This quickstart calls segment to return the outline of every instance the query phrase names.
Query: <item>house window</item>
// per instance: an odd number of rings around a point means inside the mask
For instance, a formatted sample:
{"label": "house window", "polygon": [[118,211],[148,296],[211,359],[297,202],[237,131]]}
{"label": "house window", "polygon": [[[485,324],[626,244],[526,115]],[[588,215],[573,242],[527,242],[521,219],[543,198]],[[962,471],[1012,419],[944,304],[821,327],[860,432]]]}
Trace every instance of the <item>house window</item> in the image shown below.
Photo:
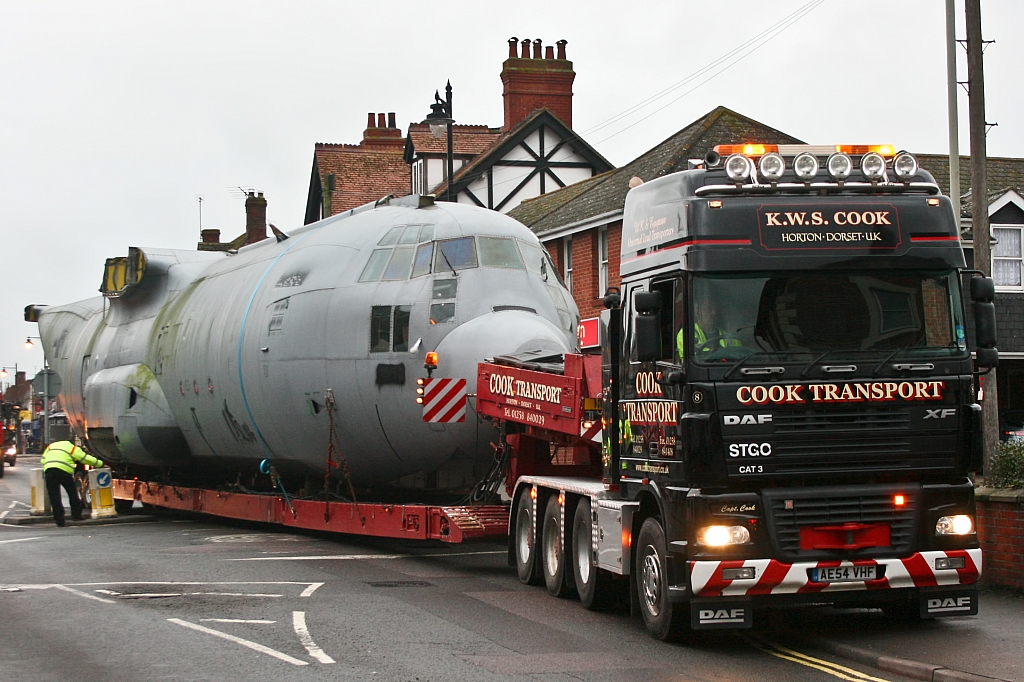
{"label": "house window", "polygon": [[992,227],[992,233],[997,241],[992,250],[993,261],[992,274],[997,286],[1021,288],[1022,284],[1022,231],[1024,227],[1019,226],[1005,227]]}
{"label": "house window", "polygon": [[599,246],[598,251],[598,269],[599,277],[598,296],[602,296],[608,291],[609,283],[608,234],[607,226],[600,228],[598,235],[598,242]]}
{"label": "house window", "polygon": [[410,321],[411,306],[372,306],[371,311],[370,340],[370,352],[408,352],[409,321]]}
{"label": "house window", "polygon": [[573,269],[572,236],[564,237],[563,253],[564,279],[566,289],[572,294],[573,292],[573,276],[572,278]]}

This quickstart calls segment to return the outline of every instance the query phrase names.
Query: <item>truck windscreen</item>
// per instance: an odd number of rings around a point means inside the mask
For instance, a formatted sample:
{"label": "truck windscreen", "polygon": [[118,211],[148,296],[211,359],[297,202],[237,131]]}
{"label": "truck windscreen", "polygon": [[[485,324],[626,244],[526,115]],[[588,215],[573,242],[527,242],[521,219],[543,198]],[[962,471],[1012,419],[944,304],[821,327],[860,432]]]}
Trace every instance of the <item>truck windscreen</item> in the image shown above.
{"label": "truck windscreen", "polygon": [[810,271],[745,273],[722,275],[693,275],[692,304],[693,343],[689,347],[694,360],[702,364],[739,361],[753,354],[770,354],[779,361],[805,361],[808,354],[829,353],[829,360],[895,352],[915,356],[957,356],[966,352],[958,279],[955,272],[876,271]]}

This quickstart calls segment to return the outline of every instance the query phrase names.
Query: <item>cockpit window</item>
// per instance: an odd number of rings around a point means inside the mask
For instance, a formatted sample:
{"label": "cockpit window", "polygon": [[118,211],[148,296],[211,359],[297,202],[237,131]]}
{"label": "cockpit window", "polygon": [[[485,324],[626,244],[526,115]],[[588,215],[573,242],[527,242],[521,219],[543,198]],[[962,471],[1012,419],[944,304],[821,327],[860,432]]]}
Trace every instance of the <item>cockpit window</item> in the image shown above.
{"label": "cockpit window", "polygon": [[421,225],[409,225],[404,231],[399,240],[398,244],[417,244],[420,240],[420,233]]}
{"label": "cockpit window", "polygon": [[431,273],[431,264],[433,256],[434,246],[433,241],[419,246],[417,250],[413,265],[412,276],[413,278],[425,275]]}
{"label": "cockpit window", "polygon": [[434,272],[442,272],[446,270],[458,270],[478,267],[478,262],[475,241],[471,236],[437,242],[440,246],[435,257],[434,266]]}
{"label": "cockpit window", "polygon": [[358,280],[360,282],[367,282],[378,281],[383,273],[391,254],[391,249],[376,249],[372,253]]}
{"label": "cockpit window", "polygon": [[540,275],[544,258],[541,247],[521,240],[517,240],[524,259],[526,268],[530,273]]}
{"label": "cockpit window", "polygon": [[432,299],[436,300],[451,299],[456,298],[458,281],[457,279],[438,279],[433,282],[432,295]]}
{"label": "cockpit window", "polygon": [[397,243],[400,237],[405,230],[405,226],[398,226],[390,229],[378,243],[379,246],[384,246],[393,245]]}
{"label": "cockpit window", "polygon": [[410,266],[413,258],[413,249],[408,247],[401,247],[395,249],[387,268],[384,273],[382,279],[386,281],[403,280],[409,277]]}
{"label": "cockpit window", "polygon": [[481,267],[525,269],[525,265],[513,239],[494,237],[478,237],[479,254]]}

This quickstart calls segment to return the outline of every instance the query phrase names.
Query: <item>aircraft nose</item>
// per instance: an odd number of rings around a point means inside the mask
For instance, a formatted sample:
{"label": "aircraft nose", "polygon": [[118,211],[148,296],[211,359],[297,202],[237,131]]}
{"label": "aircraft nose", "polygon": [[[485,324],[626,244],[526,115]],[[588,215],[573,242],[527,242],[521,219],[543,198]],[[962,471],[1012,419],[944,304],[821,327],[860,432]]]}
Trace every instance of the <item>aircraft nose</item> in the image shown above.
{"label": "aircraft nose", "polygon": [[444,338],[436,349],[439,357],[438,376],[463,377],[468,378],[470,386],[475,386],[476,365],[486,358],[528,351],[541,351],[540,355],[558,354],[575,351],[568,344],[565,332],[546,319],[524,311],[504,311],[485,314],[459,326]]}

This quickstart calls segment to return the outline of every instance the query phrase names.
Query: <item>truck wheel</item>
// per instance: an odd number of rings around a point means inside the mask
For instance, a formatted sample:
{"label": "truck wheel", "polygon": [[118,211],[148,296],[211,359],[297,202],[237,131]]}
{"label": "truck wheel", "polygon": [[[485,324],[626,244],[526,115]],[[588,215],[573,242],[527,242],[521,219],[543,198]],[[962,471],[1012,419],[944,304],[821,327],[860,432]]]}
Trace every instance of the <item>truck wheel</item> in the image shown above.
{"label": "truck wheel", "polygon": [[660,520],[651,516],[643,522],[638,538],[635,570],[637,571],[636,581],[639,605],[648,633],[656,639],[665,641],[673,638],[677,631],[674,615],[674,604],[668,600],[668,588],[666,570],[666,539]]}
{"label": "truck wheel", "polygon": [[543,532],[542,537],[541,560],[544,580],[548,591],[551,595],[559,598],[568,596],[572,590],[567,580],[567,563],[565,557],[563,534],[561,524],[561,506],[558,502],[558,495],[552,494],[548,499],[543,519]]}
{"label": "truck wheel", "polygon": [[5,466],[2,460],[0,460],[0,478],[3,478]]}
{"label": "truck wheel", "polygon": [[581,602],[585,608],[592,610],[604,607],[609,598],[610,582],[609,577],[594,565],[592,553],[593,531],[591,504],[589,498],[584,498],[578,503],[574,517],[572,537],[572,560],[575,585]]}
{"label": "truck wheel", "polygon": [[514,544],[516,563],[518,576],[521,582],[528,585],[538,584],[539,580],[535,570],[536,560],[535,554],[536,524],[533,511],[533,501],[530,496],[531,487],[525,486],[519,497],[516,514]]}

